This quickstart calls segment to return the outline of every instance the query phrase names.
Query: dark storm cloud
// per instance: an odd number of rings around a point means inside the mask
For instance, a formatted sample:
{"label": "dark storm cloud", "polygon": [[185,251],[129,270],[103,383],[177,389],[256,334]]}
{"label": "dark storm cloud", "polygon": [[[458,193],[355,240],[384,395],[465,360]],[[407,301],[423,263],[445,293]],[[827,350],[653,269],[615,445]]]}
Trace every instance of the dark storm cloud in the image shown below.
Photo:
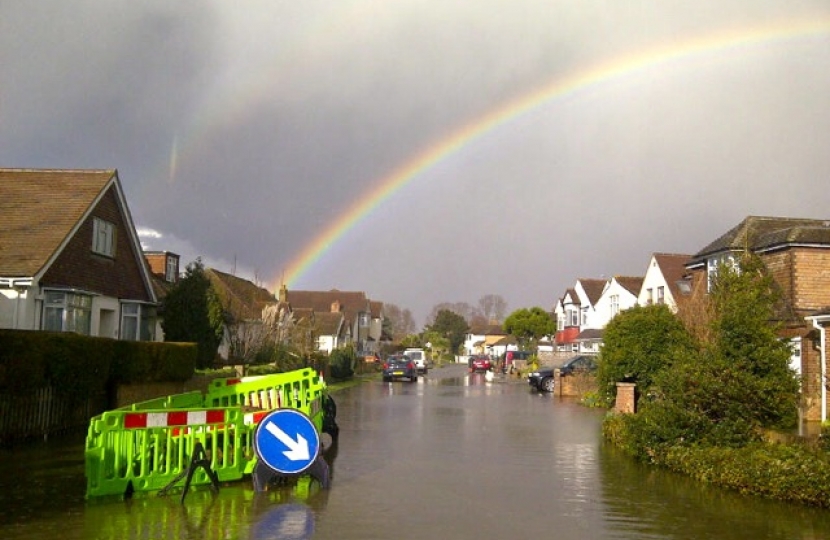
{"label": "dark storm cloud", "polygon": [[41,167],[119,167],[131,194],[130,184],[147,181],[135,173],[147,171],[147,163],[170,145],[175,119],[183,117],[206,79],[212,45],[210,41],[211,15],[208,9],[185,11],[173,9],[168,2],[91,2],[5,2],[1,8],[0,57],[4,70],[0,124],[14,128],[0,131],[0,157],[6,165]]}
{"label": "dark storm cloud", "polygon": [[546,103],[470,142],[416,177],[347,232],[296,285],[302,288],[364,290],[372,297],[413,309],[419,321],[440,301],[475,301],[486,293],[502,294],[513,309],[531,304],[548,308],[576,278],[643,273],[651,251],[693,252],[750,214],[826,217],[830,194],[820,189],[830,173],[826,142],[830,136],[830,8],[825,1],[562,1],[536,0],[464,2],[308,0],[301,2],[200,3],[94,2],[4,2],[0,8],[0,160],[3,166],[118,167],[137,225],[158,231],[151,248],[179,251],[187,262],[200,255],[215,267],[268,280],[278,275],[330,224],[404,163],[511,100],[620,56],[737,29],[748,32],[763,26],[785,28],[799,21],[826,21],[826,31],[718,48],[630,73]]}

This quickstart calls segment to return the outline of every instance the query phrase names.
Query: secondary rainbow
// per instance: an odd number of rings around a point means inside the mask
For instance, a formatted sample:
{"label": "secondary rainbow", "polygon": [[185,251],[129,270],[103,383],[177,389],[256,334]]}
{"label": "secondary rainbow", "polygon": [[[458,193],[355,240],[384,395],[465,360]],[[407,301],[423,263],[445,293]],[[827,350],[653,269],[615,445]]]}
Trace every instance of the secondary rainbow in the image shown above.
{"label": "secondary rainbow", "polygon": [[486,134],[532,110],[553,100],[560,99],[591,87],[668,63],[704,54],[744,48],[781,40],[812,37],[830,33],[830,19],[793,20],[773,26],[737,29],[652,48],[617,57],[609,61],[556,80],[507,103],[452,132],[449,136],[426,148],[381,180],[312,240],[285,269],[285,273],[274,280],[277,287],[283,282],[290,287],[294,284],[339,240],[355,225],[412,180]]}

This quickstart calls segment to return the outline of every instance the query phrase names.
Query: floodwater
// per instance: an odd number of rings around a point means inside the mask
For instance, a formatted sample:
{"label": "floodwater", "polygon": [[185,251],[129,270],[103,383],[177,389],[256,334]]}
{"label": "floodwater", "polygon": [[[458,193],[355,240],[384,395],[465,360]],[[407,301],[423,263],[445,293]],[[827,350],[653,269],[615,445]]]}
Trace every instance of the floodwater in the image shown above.
{"label": "floodwater", "polygon": [[604,413],[552,396],[533,392],[522,382],[467,374],[464,365],[432,370],[416,383],[372,381],[335,394],[341,431],[340,443],[330,450],[333,486],[327,491],[308,481],[255,494],[249,482],[223,486],[216,495],[205,487],[190,490],[182,505],[178,494],[166,497],[146,496],[130,500],[84,501],[83,444],[81,440],[51,441],[0,451],[0,540],[140,539],[476,539],[536,538],[617,540],[638,539],[830,539],[830,512],[761,500],[699,484],[683,477],[635,463],[601,443],[600,424]]}

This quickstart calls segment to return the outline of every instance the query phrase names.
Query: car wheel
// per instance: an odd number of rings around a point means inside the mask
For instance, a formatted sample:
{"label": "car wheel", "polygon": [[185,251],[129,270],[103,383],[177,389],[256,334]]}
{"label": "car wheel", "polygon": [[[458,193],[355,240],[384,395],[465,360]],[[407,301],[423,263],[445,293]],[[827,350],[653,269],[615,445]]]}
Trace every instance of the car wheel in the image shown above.
{"label": "car wheel", "polygon": [[384,376],[383,378],[383,382],[390,382],[392,378]]}
{"label": "car wheel", "polygon": [[546,377],[540,382],[540,387],[543,391],[548,392],[553,392],[555,384],[553,377]]}

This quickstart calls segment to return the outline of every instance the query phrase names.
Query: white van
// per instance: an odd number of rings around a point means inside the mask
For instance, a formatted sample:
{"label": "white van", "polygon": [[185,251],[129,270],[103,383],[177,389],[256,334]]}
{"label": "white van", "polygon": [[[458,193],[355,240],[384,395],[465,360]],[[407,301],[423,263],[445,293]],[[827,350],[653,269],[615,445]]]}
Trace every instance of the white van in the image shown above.
{"label": "white van", "polygon": [[421,348],[406,348],[403,353],[404,354],[411,358],[414,363],[419,374],[427,374],[428,369],[427,362],[427,356],[425,351]]}

